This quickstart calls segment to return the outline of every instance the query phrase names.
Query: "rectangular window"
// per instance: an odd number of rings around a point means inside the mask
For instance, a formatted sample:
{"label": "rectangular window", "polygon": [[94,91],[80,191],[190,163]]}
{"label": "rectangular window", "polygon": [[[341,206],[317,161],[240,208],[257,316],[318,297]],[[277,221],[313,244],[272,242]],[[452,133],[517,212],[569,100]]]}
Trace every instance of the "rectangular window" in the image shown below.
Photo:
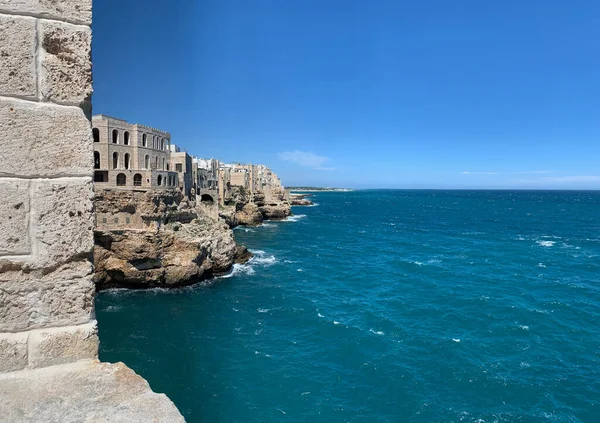
{"label": "rectangular window", "polygon": [[130,218],[128,217],[126,217],[126,223],[129,224],[130,222]]}
{"label": "rectangular window", "polygon": [[182,172],[182,164],[176,164],[176,171],[178,172]]}
{"label": "rectangular window", "polygon": [[102,219],[102,223],[106,224],[107,222],[107,218],[105,217],[103,218]]}
{"label": "rectangular window", "polygon": [[114,218],[114,223],[118,223],[118,218]]}

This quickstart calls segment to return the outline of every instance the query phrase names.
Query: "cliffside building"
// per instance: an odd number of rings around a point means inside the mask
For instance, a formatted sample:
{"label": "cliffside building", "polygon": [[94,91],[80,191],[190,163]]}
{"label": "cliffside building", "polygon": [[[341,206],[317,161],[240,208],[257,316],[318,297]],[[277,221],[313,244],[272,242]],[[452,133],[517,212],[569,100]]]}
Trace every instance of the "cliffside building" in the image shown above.
{"label": "cliffside building", "polygon": [[196,193],[194,190],[196,186],[193,179],[193,164],[192,157],[187,152],[179,150],[181,149],[175,145],[170,145],[170,163],[171,169],[177,172],[178,181],[178,185],[186,196],[191,199],[195,197]]}
{"label": "cliffside building", "polygon": [[97,115],[92,117],[94,154],[94,182],[97,188],[138,189],[153,189],[157,190],[174,189],[181,186],[179,182],[178,174],[170,170],[170,133],[158,129],[138,124],[131,124],[124,120],[104,115]]}

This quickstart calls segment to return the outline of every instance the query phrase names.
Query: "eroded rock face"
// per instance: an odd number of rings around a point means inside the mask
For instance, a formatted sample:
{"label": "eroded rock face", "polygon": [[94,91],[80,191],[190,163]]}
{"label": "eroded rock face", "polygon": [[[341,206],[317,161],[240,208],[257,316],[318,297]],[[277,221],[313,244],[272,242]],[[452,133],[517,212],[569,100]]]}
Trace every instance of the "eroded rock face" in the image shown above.
{"label": "eroded rock face", "polygon": [[286,218],[291,215],[291,208],[289,203],[285,202],[280,202],[276,203],[270,203],[259,208],[265,220],[281,220]]}
{"label": "eroded rock face", "polygon": [[236,212],[236,216],[239,225],[256,226],[261,224],[264,220],[263,215],[257,205],[253,203],[250,203],[243,206],[242,210]]}
{"label": "eroded rock face", "polygon": [[170,287],[191,284],[216,274],[227,272],[234,262],[236,255],[236,245],[231,231],[226,224],[204,219],[197,219],[189,223],[177,224],[155,231],[97,231],[94,258],[96,270],[95,282],[98,289],[121,286],[130,287],[152,287],[161,286]]}
{"label": "eroded rock face", "polygon": [[152,222],[146,227],[131,229],[96,229],[95,234],[94,263],[95,267],[94,281],[97,289],[116,287],[144,288],[153,287],[172,287],[192,284],[217,274],[228,272],[238,256],[245,251],[237,247],[232,232],[227,223],[213,220],[198,213],[186,202],[176,198],[170,193],[165,193],[163,198],[157,193],[143,197],[131,197],[129,192],[96,195],[96,207],[105,213],[110,212],[116,214],[131,213],[133,221],[140,221],[133,218],[141,214],[146,222]]}

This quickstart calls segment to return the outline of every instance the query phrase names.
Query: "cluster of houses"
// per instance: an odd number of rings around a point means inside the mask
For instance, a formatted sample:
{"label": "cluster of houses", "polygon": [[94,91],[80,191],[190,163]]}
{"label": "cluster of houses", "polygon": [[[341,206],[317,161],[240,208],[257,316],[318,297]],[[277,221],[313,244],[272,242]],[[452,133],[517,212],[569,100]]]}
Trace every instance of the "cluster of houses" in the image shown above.
{"label": "cluster of houses", "polygon": [[131,124],[124,120],[104,115],[96,115],[92,117],[94,148],[94,182],[97,189],[105,189],[141,191],[156,190],[180,190],[190,201],[213,209],[212,216],[219,205],[224,207],[231,197],[232,190],[236,187],[238,193],[241,189],[251,200],[257,194],[263,194],[265,202],[289,200],[289,191],[283,187],[277,175],[264,165],[226,164],[212,158],[206,159],[192,156],[171,143],[171,137],[169,133],[159,129],[138,124]]}

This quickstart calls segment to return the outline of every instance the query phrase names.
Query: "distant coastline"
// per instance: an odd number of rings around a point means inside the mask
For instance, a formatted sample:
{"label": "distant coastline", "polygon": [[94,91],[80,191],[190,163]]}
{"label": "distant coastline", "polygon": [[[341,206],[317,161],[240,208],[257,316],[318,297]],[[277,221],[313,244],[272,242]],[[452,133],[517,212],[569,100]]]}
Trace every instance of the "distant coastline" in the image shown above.
{"label": "distant coastline", "polygon": [[349,192],[354,191],[353,189],[345,188],[320,187],[285,187],[291,191],[289,192]]}

